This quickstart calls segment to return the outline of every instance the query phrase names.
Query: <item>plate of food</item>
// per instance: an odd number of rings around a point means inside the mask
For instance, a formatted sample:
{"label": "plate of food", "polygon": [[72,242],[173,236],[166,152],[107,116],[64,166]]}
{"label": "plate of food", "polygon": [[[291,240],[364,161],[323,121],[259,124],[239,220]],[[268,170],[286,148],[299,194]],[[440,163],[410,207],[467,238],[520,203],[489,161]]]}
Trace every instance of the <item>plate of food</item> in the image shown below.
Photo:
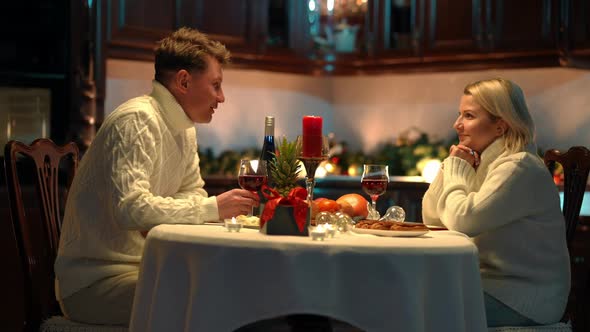
{"label": "plate of food", "polygon": [[238,215],[236,218],[237,221],[242,223],[245,228],[259,229],[260,227],[260,221],[259,217],[255,216]]}
{"label": "plate of food", "polygon": [[423,235],[429,232],[429,228],[425,225],[421,223],[407,222],[384,221],[372,220],[364,220],[357,223],[352,229],[353,232],[363,234],[369,234],[381,236],[396,237],[415,237]]}

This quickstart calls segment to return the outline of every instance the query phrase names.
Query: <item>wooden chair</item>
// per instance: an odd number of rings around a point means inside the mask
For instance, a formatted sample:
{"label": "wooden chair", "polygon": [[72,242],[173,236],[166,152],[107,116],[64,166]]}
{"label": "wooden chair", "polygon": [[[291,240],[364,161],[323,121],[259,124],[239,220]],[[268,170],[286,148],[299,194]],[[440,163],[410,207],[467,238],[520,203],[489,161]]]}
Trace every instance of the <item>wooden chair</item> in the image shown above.
{"label": "wooden chair", "polygon": [[590,150],[581,146],[574,146],[564,153],[554,149],[546,151],[544,158],[545,163],[550,170],[554,169],[556,162],[562,165],[564,172],[564,195],[563,212],[566,224],[566,235],[568,248],[570,248],[574,237],[578,221],[582,202],[586,186],[590,168]]}
{"label": "wooden chair", "polygon": [[[560,163],[564,171],[564,198],[562,210],[566,224],[566,236],[568,248],[572,262],[574,263],[573,241],[577,227],[582,203],[588,179],[590,168],[590,150],[582,146],[576,146],[570,148],[567,152],[563,153],[554,149],[546,151],[544,158],[545,163],[551,172],[555,167],[555,163]],[[570,302],[574,307],[568,307],[566,314],[573,323],[573,327],[574,331],[586,331],[590,330],[590,323],[587,317],[590,306],[590,275],[587,266],[583,264],[579,264],[574,268],[582,269],[583,283],[578,285],[574,285],[574,276],[572,273],[572,288],[570,294]]]}
{"label": "wooden chair", "polygon": [[[37,139],[30,146],[17,141],[11,141],[6,144],[4,153],[5,171],[9,197],[12,223],[24,280],[25,308],[25,319],[23,326],[23,331],[127,331],[127,328],[89,325],[72,322],[61,316],[61,311],[55,298],[54,281],[54,263],[57,253],[61,228],[60,187],[58,181],[58,175],[61,161],[70,157],[69,177],[66,187],[66,194],[78,164],[79,150],[73,142],[60,147],[56,145],[49,139]],[[19,177],[17,170],[17,158],[20,154],[32,160],[35,169],[34,180],[36,186],[41,214],[40,222],[27,217],[19,178],[23,178],[23,174]]]}
{"label": "wooden chair", "polygon": [[[564,170],[564,201],[562,211],[566,225],[566,237],[568,250],[572,259],[572,244],[578,222],[583,198],[588,178],[590,167],[590,152],[587,148],[579,146],[574,146],[564,153],[554,149],[546,151],[544,157],[544,161],[551,174],[555,168],[555,163],[561,164]],[[488,329],[489,332],[498,332],[511,331],[515,332],[554,331],[588,331],[588,323],[586,318],[588,305],[590,298],[589,293],[590,287],[588,287],[589,275],[587,269],[583,271],[585,284],[572,287],[570,294],[570,300],[573,304],[573,308],[568,305],[563,321],[568,321],[568,323],[559,323],[548,326],[514,327],[501,327]],[[575,276],[572,273],[572,284]]]}

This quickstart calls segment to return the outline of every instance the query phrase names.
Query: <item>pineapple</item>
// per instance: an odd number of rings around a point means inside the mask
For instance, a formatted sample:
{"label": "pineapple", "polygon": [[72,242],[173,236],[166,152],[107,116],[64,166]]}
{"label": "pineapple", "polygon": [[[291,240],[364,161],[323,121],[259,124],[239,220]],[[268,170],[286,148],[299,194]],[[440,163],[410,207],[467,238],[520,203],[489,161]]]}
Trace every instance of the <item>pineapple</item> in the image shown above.
{"label": "pineapple", "polygon": [[299,163],[296,142],[290,142],[284,137],[278,141],[277,154],[274,154],[275,158],[271,159],[269,167],[270,169],[270,175],[274,184],[275,189],[279,192],[280,195],[284,197],[288,195],[291,190],[297,186],[298,175],[301,171],[301,167]]}

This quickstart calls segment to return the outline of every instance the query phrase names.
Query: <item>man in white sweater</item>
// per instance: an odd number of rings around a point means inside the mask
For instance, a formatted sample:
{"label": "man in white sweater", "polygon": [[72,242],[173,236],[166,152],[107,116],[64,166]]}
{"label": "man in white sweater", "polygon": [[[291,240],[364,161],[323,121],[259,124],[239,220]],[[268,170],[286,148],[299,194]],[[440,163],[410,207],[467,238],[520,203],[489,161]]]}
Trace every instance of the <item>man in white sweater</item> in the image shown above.
{"label": "man in white sweater", "polygon": [[570,283],[569,257],[565,237],[565,224],[560,209],[558,192],[543,162],[536,154],[533,142],[534,125],[527,108],[522,90],[515,83],[502,79],[494,79],[472,83],[465,88],[461,101],[458,118],[454,125],[459,137],[459,144],[451,146],[449,158],[445,159],[441,170],[423,198],[423,219],[426,224],[442,225],[470,236],[478,248],[488,326],[521,326],[556,323],[562,317],[568,298]]}
{"label": "man in white sweater", "polygon": [[131,99],[120,106],[107,117],[81,162],[68,196],[58,254],[55,265],[56,281],[56,294],[65,315],[73,320],[90,323],[128,325],[144,242],[142,233],[159,224],[198,224],[247,213],[258,204],[258,196],[246,190],[235,189],[217,196],[209,197],[203,188],[204,182],[200,174],[195,123],[209,123],[219,103],[223,103],[225,99],[222,88],[222,66],[228,62],[230,55],[223,45],[195,30],[182,28],[161,41],[156,51],[155,62],[156,75],[151,94]]}

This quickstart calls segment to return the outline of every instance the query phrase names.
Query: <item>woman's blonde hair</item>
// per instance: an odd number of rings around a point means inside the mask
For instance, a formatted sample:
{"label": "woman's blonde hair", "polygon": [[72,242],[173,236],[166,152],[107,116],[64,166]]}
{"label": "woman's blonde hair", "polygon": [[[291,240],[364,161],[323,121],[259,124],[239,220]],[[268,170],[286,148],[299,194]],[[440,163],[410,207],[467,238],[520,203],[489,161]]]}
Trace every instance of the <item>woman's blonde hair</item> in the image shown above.
{"label": "woman's blonde hair", "polygon": [[533,120],[528,110],[526,103],[524,94],[521,88],[513,82],[508,80],[498,78],[496,79],[482,80],[467,85],[464,90],[464,95],[471,95],[476,103],[486,110],[494,121],[501,119],[507,124],[507,128],[504,134],[506,149],[511,152],[516,152],[521,151],[529,144],[534,142],[535,128]]}

